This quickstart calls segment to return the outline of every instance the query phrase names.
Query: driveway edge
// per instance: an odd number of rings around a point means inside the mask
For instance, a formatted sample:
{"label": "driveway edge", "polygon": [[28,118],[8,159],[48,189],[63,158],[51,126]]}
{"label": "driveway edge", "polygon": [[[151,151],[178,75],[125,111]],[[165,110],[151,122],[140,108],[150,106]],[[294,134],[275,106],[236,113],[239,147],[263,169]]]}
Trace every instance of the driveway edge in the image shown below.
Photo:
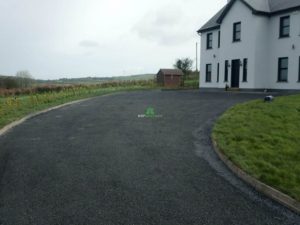
{"label": "driveway edge", "polygon": [[283,193],[265,184],[253,177],[248,174],[242,170],[230,161],[227,156],[225,156],[219,148],[217,143],[215,139],[211,136],[214,151],[215,151],[218,156],[229,169],[236,175],[241,179],[251,186],[256,190],[262,193],[277,202],[283,205],[300,215],[300,203],[294,199]]}
{"label": "driveway edge", "polygon": [[4,135],[6,133],[12,129],[13,128],[36,116],[46,113],[53,110],[57,109],[73,104],[79,103],[87,100],[92,98],[87,98],[89,99],[83,99],[70,102],[66,103],[56,106],[40,111],[33,113],[32,113],[27,116],[26,116],[19,120],[13,122],[3,127],[0,131],[0,136]]}
{"label": "driveway edge", "polygon": [[0,129],[0,136],[4,135],[6,133],[15,127],[19,125],[32,118],[42,114],[46,113],[50,111],[64,107],[70,105],[86,101],[94,98],[108,96],[122,93],[123,92],[118,92],[116,93],[110,93],[102,95],[86,98],[73,101],[69,102],[59,105],[40,111],[33,113],[30,114],[22,118],[7,125]]}

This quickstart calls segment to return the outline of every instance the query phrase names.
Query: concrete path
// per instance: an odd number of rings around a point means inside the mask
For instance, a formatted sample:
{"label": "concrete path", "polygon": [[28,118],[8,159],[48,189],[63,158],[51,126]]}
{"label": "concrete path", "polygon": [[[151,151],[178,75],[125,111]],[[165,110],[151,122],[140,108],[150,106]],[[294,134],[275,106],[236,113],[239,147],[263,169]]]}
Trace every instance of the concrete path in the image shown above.
{"label": "concrete path", "polygon": [[[96,98],[69,106],[32,118],[0,138],[0,225],[7,225],[102,225],[144,225],[158,224],[165,225],[244,225],[300,225],[300,218],[286,209],[260,195],[230,173],[213,152],[209,138],[212,125],[215,119],[229,107],[237,103],[263,96],[255,94],[203,93],[196,91],[148,91],[122,94]],[[154,108],[157,118],[138,118],[149,106]]]}

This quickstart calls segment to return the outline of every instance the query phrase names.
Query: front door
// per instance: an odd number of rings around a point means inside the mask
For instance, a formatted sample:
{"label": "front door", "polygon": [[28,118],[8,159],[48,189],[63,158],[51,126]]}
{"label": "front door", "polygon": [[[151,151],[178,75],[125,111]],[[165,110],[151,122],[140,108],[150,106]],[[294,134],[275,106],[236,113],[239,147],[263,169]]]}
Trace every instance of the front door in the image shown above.
{"label": "front door", "polygon": [[240,61],[239,59],[237,60],[232,60],[232,68],[231,83],[231,87],[234,88],[239,88],[240,72]]}

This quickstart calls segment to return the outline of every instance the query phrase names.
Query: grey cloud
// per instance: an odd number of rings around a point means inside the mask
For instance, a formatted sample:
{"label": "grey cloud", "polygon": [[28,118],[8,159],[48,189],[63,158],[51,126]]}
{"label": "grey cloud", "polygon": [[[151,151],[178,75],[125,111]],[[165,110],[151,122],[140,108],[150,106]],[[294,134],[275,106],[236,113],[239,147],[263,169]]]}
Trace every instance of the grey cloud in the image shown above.
{"label": "grey cloud", "polygon": [[180,9],[176,7],[172,7],[172,8],[161,10],[155,13],[148,13],[151,15],[147,15],[147,17],[149,16],[153,18],[153,25],[162,26],[173,26],[179,23],[182,18],[183,13]]}
{"label": "grey cloud", "polygon": [[99,46],[99,43],[95,41],[91,40],[82,40],[79,44],[80,47],[90,48],[94,48]]}
{"label": "grey cloud", "polygon": [[157,42],[158,44],[171,46],[180,44],[185,42],[189,40],[192,36],[188,29],[189,25],[188,26],[189,22],[185,20],[184,14],[180,7],[170,5],[172,6],[165,6],[160,10],[155,12],[153,11],[149,12],[133,27],[133,31],[137,33],[140,38],[148,40],[148,41]]}

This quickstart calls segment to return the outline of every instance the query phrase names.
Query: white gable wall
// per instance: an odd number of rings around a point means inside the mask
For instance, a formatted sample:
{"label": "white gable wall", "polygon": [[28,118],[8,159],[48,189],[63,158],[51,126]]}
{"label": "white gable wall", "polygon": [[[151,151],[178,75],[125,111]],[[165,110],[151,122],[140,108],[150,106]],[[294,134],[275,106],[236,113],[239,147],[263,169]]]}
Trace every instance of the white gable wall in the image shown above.
{"label": "white gable wall", "polygon": [[[209,87],[218,88],[225,88],[226,84],[231,85],[231,67],[228,68],[228,83],[224,82],[225,78],[225,60],[229,60],[230,65],[232,60],[239,59],[243,60],[244,58],[248,58],[248,81],[244,83],[242,82],[243,72],[243,67],[240,67],[240,88],[255,88],[255,61],[254,61],[256,42],[255,32],[256,28],[256,17],[249,8],[239,1],[237,1],[232,7],[222,22],[221,29],[221,45],[220,49],[217,48],[218,38],[218,30],[205,32],[201,34],[201,66],[200,87],[209,88]],[[236,22],[241,22],[241,42],[233,42],[233,24]],[[205,83],[206,73],[206,64],[212,63],[212,83]],[[213,40],[214,42],[213,49],[209,50],[206,49],[206,41],[207,33],[209,33],[213,31]],[[217,63],[220,63],[220,78],[219,83],[216,82],[217,78]],[[214,59],[213,55],[217,56]]]}
{"label": "white gable wall", "polygon": [[[240,1],[236,1],[228,13],[222,21],[221,30],[222,39],[220,55],[222,82],[224,81],[225,69],[225,60],[229,60],[230,65],[232,60],[248,58],[248,83],[242,83],[243,67],[240,67],[240,88],[250,88],[254,87],[254,67],[255,41],[255,35],[252,34],[255,33],[255,17],[247,6]],[[233,42],[233,24],[237,22],[241,22],[241,42]],[[231,66],[228,69],[228,85],[231,86]]]}

